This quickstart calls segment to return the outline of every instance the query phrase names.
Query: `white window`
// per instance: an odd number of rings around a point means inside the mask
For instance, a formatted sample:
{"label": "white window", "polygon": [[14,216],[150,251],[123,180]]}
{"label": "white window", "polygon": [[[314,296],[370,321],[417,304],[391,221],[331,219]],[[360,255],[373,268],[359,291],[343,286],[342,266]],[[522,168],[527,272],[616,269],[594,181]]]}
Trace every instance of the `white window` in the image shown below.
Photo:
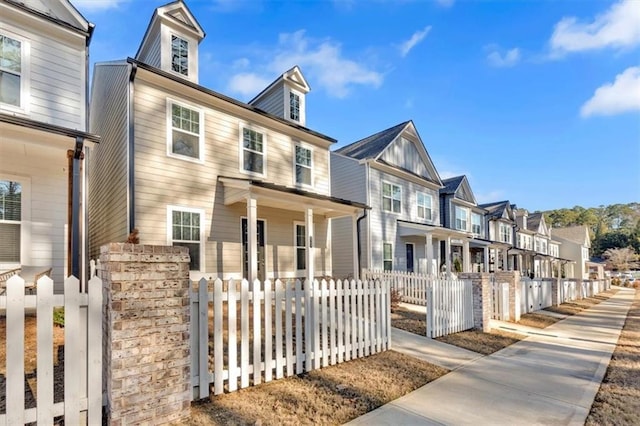
{"label": "white window", "polygon": [[541,246],[541,252],[545,254],[547,253],[547,241],[543,240],[542,239]]}
{"label": "white window", "polygon": [[241,171],[248,173],[263,176],[265,175],[265,166],[266,136],[264,133],[247,126],[241,126],[241,130],[240,134],[241,140]]}
{"label": "white window", "polygon": [[21,245],[22,199],[23,192],[22,185],[18,182],[6,180],[0,180],[0,263],[20,263]]}
{"label": "white window", "polygon": [[512,227],[507,224],[500,223],[499,228],[500,235],[500,239],[499,241],[506,243],[511,243],[512,239],[511,234],[511,228]]}
{"label": "white window", "polygon": [[468,209],[459,206],[455,206],[455,229],[460,230],[466,231],[468,224],[468,216],[469,212]]}
{"label": "white window", "polygon": [[203,113],[198,109],[169,100],[168,103],[168,155],[171,156],[188,160],[202,162],[204,157],[203,152],[204,139],[203,134]]}
{"label": "white window", "polygon": [[534,248],[536,252],[539,252],[540,250],[541,245],[540,244],[540,240],[537,238],[535,238],[534,241],[535,246]]}
{"label": "white window", "polygon": [[202,245],[204,232],[203,226],[204,210],[169,206],[167,212],[168,233],[167,237],[169,245],[186,247],[189,249],[190,261],[190,270],[195,271],[199,271],[202,269],[203,251]]}
{"label": "white window", "polygon": [[183,75],[188,76],[189,72],[189,60],[188,53],[189,47],[187,41],[177,36],[173,35],[171,37],[171,67],[172,71],[176,72]]}
{"label": "white window", "polygon": [[295,256],[295,264],[296,270],[306,270],[306,226],[300,223],[294,223],[294,234]]}
{"label": "white window", "polygon": [[383,243],[383,270],[386,271],[392,271],[393,269],[393,251],[392,244],[390,243]]}
{"label": "white window", "polygon": [[295,183],[301,185],[305,185],[312,186],[312,173],[313,151],[310,149],[299,145],[295,145]]}
{"label": "white window", "polygon": [[290,90],[289,95],[289,114],[291,120],[299,122],[300,120],[300,95]]}
{"label": "white window", "polygon": [[401,201],[402,195],[400,186],[385,182],[382,182],[382,204],[383,210],[396,213],[401,213]]}
{"label": "white window", "polygon": [[417,192],[417,214],[418,218],[428,220],[432,220],[432,199],[431,195],[421,192]]}
{"label": "white window", "polygon": [[476,235],[480,235],[482,231],[482,217],[480,214],[476,213],[472,213],[471,216],[471,227],[472,233]]}
{"label": "white window", "polygon": [[25,92],[26,64],[26,52],[27,44],[22,40],[2,34],[0,34],[0,103],[12,109],[24,109],[24,103],[28,97]]}

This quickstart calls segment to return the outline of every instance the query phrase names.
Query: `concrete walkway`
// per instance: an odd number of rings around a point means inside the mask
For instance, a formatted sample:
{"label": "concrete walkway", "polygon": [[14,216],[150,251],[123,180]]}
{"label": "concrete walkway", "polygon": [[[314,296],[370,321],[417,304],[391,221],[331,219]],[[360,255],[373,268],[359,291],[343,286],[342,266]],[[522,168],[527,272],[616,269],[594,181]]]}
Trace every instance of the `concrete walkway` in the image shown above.
{"label": "concrete walkway", "polygon": [[[593,307],[550,326],[542,331],[489,356],[478,358],[459,364],[459,368],[411,393],[352,421],[350,425],[442,425],[583,425],[607,367],[634,296],[633,289],[621,289],[615,296]],[[395,329],[391,339],[397,339]]]}

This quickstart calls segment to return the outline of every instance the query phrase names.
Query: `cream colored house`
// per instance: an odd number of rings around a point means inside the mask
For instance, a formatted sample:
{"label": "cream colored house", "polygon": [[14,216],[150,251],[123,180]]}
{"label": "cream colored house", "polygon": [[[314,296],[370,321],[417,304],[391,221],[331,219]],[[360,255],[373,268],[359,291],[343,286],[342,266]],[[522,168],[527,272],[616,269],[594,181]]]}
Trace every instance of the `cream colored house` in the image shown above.
{"label": "cream colored house", "polygon": [[87,112],[88,52],[93,26],[66,0],[34,0],[19,2],[2,0],[0,4],[0,272],[28,266],[44,270],[51,268],[57,291],[62,290],[63,277],[72,274],[81,278],[86,265],[85,248],[85,169],[83,158],[89,147],[99,138],[87,132]]}
{"label": "cream colored house", "polygon": [[190,249],[192,277],[248,278],[253,279],[322,276],[332,274],[330,219],[334,217],[356,217],[366,205],[332,197],[330,191],[330,147],[336,140],[305,127],[305,95],[310,89],[299,67],[288,70],[249,103],[244,103],[198,85],[198,45],[206,35],[183,1],[176,1],[156,9],[135,58],[95,65],[91,102],[91,130],[103,136],[103,142],[91,157],[90,232],[90,250],[97,255],[100,245],[114,241],[124,241],[133,228],[139,229],[141,244],[184,245]]}
{"label": "cream colored house", "polygon": [[[584,225],[561,228],[554,228],[550,231],[553,238],[561,242],[560,249],[560,256],[572,261],[565,271],[567,278],[589,279],[589,270],[591,265],[597,270],[603,266],[596,264],[591,264],[590,259],[591,238],[590,240],[588,227]],[[602,274],[599,274],[598,278],[603,278]]]}

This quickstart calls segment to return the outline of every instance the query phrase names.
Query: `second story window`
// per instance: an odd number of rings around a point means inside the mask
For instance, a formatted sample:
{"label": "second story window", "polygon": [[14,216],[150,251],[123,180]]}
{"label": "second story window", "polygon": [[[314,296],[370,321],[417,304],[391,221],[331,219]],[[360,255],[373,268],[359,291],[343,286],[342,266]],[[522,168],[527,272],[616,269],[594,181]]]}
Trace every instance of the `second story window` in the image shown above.
{"label": "second story window", "polygon": [[468,213],[469,213],[468,209],[459,206],[455,206],[455,229],[460,230],[466,231],[468,224]]}
{"label": "second story window", "polygon": [[296,144],[295,149],[295,183],[305,185],[312,185],[312,150]]}
{"label": "second story window", "polygon": [[476,235],[480,235],[482,230],[481,222],[482,218],[481,214],[476,213],[472,213],[471,216],[471,229],[472,233]]}
{"label": "second story window", "polygon": [[401,187],[397,185],[391,184],[383,181],[382,186],[382,204],[383,210],[395,213],[401,213]]}
{"label": "second story window", "polygon": [[242,170],[246,172],[253,173],[260,175],[265,175],[265,163],[264,159],[265,153],[265,138],[264,134],[255,130],[243,126],[242,131]]}
{"label": "second story window", "polygon": [[172,71],[176,72],[183,75],[188,76],[188,64],[189,60],[188,55],[188,42],[178,36],[172,35],[171,38],[171,67]]}
{"label": "second story window", "polygon": [[300,122],[300,113],[301,107],[300,96],[296,93],[290,90],[289,95],[289,116],[292,121]]}
{"label": "second story window", "polygon": [[20,108],[21,107],[23,70],[22,61],[22,42],[4,35],[0,34],[0,103]]}
{"label": "second story window", "polygon": [[199,110],[169,101],[170,118],[169,155],[182,157],[188,159],[202,160],[203,143],[202,128],[202,114]]}
{"label": "second story window", "polygon": [[417,214],[418,218],[428,220],[432,220],[432,199],[431,195],[421,192],[417,192]]}
{"label": "second story window", "polygon": [[499,227],[500,239],[499,241],[502,242],[507,243],[511,243],[511,226],[504,224],[500,223]]}

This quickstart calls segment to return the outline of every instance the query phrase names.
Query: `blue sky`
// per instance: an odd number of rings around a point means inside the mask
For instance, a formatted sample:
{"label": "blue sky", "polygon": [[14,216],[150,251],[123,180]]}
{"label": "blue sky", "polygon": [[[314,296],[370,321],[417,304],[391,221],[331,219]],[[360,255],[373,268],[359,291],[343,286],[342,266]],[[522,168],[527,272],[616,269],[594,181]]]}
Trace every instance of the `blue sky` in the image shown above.
{"label": "blue sky", "polygon": [[[307,95],[307,127],[338,139],[337,148],[412,118],[442,178],[466,173],[479,203],[506,199],[532,211],[565,207],[640,202],[640,0],[606,1],[426,1],[344,0],[326,1],[186,0],[189,7],[208,35],[200,45],[200,84],[246,102],[292,65],[299,65],[313,90]],[[86,18],[97,25],[91,45],[91,63],[134,56],[154,10],[169,0],[71,0]]]}

